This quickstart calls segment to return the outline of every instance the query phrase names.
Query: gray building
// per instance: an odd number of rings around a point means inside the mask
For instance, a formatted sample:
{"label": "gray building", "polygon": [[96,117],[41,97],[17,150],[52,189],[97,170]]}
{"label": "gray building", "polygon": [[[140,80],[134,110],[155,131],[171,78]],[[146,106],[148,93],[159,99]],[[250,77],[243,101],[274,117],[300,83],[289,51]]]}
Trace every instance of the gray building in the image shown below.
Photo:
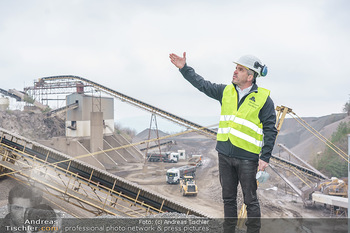
{"label": "gray building", "polygon": [[[67,106],[78,102],[78,107],[67,111],[66,120],[66,137],[90,137],[91,135],[92,125],[101,125],[103,129],[103,135],[111,135],[114,131],[114,99],[107,97],[98,97],[86,95],[84,94],[74,93],[67,96],[66,101]],[[91,122],[91,119],[96,119],[93,121],[102,121],[100,122]]]}

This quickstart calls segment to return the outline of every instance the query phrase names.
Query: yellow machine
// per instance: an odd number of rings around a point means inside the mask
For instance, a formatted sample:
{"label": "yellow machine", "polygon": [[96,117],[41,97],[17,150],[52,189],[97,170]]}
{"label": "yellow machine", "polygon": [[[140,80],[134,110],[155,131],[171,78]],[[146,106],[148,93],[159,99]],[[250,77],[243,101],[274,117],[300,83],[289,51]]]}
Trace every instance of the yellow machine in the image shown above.
{"label": "yellow machine", "polygon": [[[17,157],[17,155],[15,154],[10,150],[3,148],[0,149],[0,154],[3,155],[2,161],[4,161],[14,164]],[[11,172],[8,169],[0,165],[0,174]]]}
{"label": "yellow machine", "polygon": [[198,192],[198,190],[197,185],[196,185],[193,177],[191,176],[184,176],[184,178],[180,180],[181,191],[183,195],[184,196],[191,195],[196,196]]}
{"label": "yellow machine", "polygon": [[330,181],[329,180],[327,181],[322,182],[318,187],[319,191],[323,193],[323,194],[330,195],[345,197],[349,196],[348,195],[347,190],[348,192],[347,178],[344,180],[333,177],[332,177]]}

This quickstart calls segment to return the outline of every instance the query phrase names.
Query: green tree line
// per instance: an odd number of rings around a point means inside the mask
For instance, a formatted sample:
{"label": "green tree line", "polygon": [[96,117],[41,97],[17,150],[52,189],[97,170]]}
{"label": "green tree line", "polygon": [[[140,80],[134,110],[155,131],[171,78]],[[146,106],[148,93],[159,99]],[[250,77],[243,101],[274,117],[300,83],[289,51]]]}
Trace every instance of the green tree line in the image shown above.
{"label": "green tree line", "polygon": [[[316,162],[316,168],[322,172],[330,177],[336,177],[340,178],[343,177],[347,177],[348,173],[348,162],[330,148],[328,146],[319,157]],[[338,126],[337,130],[332,134],[330,141],[338,147],[347,154],[348,152],[348,134],[350,134],[350,122],[341,122]],[[344,158],[348,158],[344,155],[343,156]]]}

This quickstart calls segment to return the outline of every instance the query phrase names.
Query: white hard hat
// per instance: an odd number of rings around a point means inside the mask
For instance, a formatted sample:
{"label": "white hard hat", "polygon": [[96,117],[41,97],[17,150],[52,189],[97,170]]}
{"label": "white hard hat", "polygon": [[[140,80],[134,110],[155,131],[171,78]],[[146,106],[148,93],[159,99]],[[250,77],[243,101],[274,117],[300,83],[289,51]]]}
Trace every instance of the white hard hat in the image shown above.
{"label": "white hard hat", "polygon": [[247,68],[248,69],[252,70],[258,74],[258,76],[266,76],[267,74],[267,66],[264,65],[261,61],[261,60],[256,57],[252,55],[244,55],[237,60],[239,61],[234,61],[234,63],[241,65]]}

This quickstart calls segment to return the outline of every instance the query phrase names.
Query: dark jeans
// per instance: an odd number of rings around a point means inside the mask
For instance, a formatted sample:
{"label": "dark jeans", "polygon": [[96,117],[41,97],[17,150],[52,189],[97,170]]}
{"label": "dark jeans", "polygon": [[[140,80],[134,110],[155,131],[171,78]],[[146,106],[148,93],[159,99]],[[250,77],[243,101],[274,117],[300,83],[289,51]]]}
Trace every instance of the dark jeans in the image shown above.
{"label": "dark jeans", "polygon": [[257,187],[256,176],[258,164],[258,161],[245,160],[229,157],[219,153],[219,165],[220,181],[222,188],[222,195],[224,203],[224,215],[225,219],[224,224],[224,232],[234,232],[237,221],[237,191],[238,183],[240,183],[242,188],[244,203],[246,205],[247,217],[246,225],[247,227],[247,232],[259,232],[261,226],[260,219],[261,216],[259,202],[257,196]]}

